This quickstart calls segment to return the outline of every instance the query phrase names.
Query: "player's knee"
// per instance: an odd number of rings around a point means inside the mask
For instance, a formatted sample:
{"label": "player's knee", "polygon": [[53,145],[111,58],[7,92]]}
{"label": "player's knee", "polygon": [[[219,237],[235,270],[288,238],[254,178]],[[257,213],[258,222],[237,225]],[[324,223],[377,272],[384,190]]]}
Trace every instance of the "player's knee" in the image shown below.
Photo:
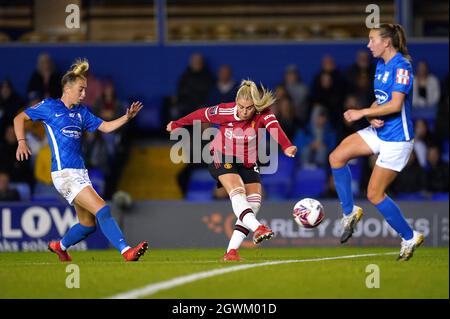
{"label": "player's knee", "polygon": [[383,192],[376,189],[372,188],[369,186],[367,190],[367,199],[374,205],[378,204],[383,198]]}
{"label": "player's knee", "polygon": [[331,152],[328,158],[330,166],[333,168],[335,168],[340,167],[344,165],[342,156],[340,156],[339,152],[335,151]]}

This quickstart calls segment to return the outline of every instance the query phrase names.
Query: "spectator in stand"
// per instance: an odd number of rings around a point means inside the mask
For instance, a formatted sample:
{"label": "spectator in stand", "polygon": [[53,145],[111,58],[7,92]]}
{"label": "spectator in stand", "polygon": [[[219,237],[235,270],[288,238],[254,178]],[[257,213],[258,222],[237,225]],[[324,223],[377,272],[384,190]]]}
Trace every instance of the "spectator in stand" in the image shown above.
{"label": "spectator in stand", "polygon": [[308,100],[309,92],[308,88],[301,79],[298,69],[296,65],[288,65],[285,71],[283,84],[291,98],[295,109],[295,116],[298,120],[302,126],[306,125],[308,120],[309,110]]}
{"label": "spectator in stand", "polygon": [[428,163],[428,167],[426,175],[427,177],[427,190],[431,192],[449,192],[449,169],[448,165],[441,160],[441,156],[439,147],[435,145],[431,145],[428,149],[427,157]]}
{"label": "spectator in stand", "polygon": [[3,201],[18,201],[20,200],[20,196],[18,191],[17,190],[10,187],[10,179],[8,173],[5,171],[0,170],[0,202]]}
{"label": "spectator in stand", "polygon": [[294,145],[301,151],[302,166],[307,168],[310,167],[326,167],[328,156],[331,150],[333,150],[336,145],[336,134],[329,122],[327,112],[323,107],[311,115],[311,120],[305,131],[301,130],[298,131],[294,139]]}
{"label": "spectator in stand", "polygon": [[400,172],[390,188],[395,194],[402,193],[424,193],[426,190],[426,174],[425,170],[421,167],[418,161],[414,150],[410,156],[406,165],[404,169]]}
{"label": "spectator in stand", "polygon": [[86,96],[84,100],[86,104],[86,105],[90,105],[93,106],[95,102],[99,100],[100,99],[103,92],[103,88],[104,84],[102,82],[93,72],[89,71],[87,77],[87,81],[89,84],[89,89],[86,93]]}
{"label": "spectator in stand", "polygon": [[436,139],[434,137],[432,133],[429,129],[426,121],[422,119],[417,119],[415,123],[415,132],[414,145],[414,149],[417,159],[419,163],[422,168],[427,168],[427,150],[428,146],[436,143]]}
{"label": "spectator in stand", "polygon": [[28,83],[27,93],[36,92],[44,98],[59,98],[62,92],[61,81],[61,76],[56,69],[53,61],[48,53],[41,53],[38,58],[37,66],[30,79]]}
{"label": "spectator in stand", "polygon": [[9,80],[2,80],[0,87],[0,136],[3,137],[5,130],[8,125],[11,125],[14,117],[17,113],[23,102],[19,96],[15,91],[12,84]]}
{"label": "spectator in stand", "polygon": [[175,107],[172,111],[171,118],[177,118],[182,117],[207,104],[210,91],[214,82],[214,78],[208,67],[206,66],[203,55],[199,53],[195,53],[191,55],[189,65],[179,79],[177,87],[177,103]]}
{"label": "spectator in stand", "polygon": [[209,95],[208,104],[212,105],[215,103],[222,103],[227,102],[234,99],[236,95],[238,88],[237,84],[233,78],[233,74],[232,69],[230,65],[224,64],[219,67],[217,75],[217,80],[215,84],[212,88]]}
{"label": "spectator in stand", "polygon": [[373,78],[375,71],[375,66],[371,62],[368,51],[364,50],[359,50],[357,53],[355,62],[346,70],[345,77],[347,82],[349,86],[349,91],[353,93],[357,97],[359,105],[370,105],[372,101],[373,93],[373,83],[371,79]]}
{"label": "spectator in stand", "polygon": [[[360,119],[360,120],[353,122],[344,121],[344,123],[342,128],[343,129],[338,132],[337,141],[341,141],[346,137],[350,135],[367,126],[367,120],[365,119]],[[358,99],[355,95],[351,94],[349,94],[346,98],[344,104],[344,106],[345,110],[356,109],[360,109],[362,108],[360,103]]]}
{"label": "spectator in stand", "polygon": [[277,99],[272,106],[272,110],[289,139],[293,138],[296,132],[298,126],[295,117],[295,109],[291,99],[288,97],[283,97],[285,98]]}
{"label": "spectator in stand", "polygon": [[16,156],[17,142],[14,131],[13,125],[9,125],[5,130],[4,137],[5,143],[0,145],[0,170],[7,171],[10,175],[10,180],[13,182],[23,182],[28,183],[32,187],[34,183],[33,173],[29,162],[20,162],[16,160]]}
{"label": "spectator in stand", "polygon": [[438,108],[435,126],[435,130],[436,136],[440,143],[449,143],[449,75],[447,75],[442,83],[442,88],[441,93],[442,91],[441,99]]}
{"label": "spectator in stand", "polygon": [[124,105],[117,97],[116,92],[115,86],[112,80],[107,80],[103,86],[103,90],[100,95],[97,99],[92,106],[92,110],[95,115],[106,120],[112,120],[118,117],[123,113]]}
{"label": "spectator in stand", "polygon": [[415,78],[413,85],[413,107],[418,108],[436,107],[438,105],[440,98],[440,86],[439,81],[436,76],[430,73],[428,65],[425,61],[421,61],[417,63]]}
{"label": "spectator in stand", "polygon": [[346,95],[346,87],[344,78],[336,67],[334,60],[330,55],[326,55],[322,61],[322,69],[316,76],[313,83],[311,100],[312,102],[313,108],[320,105],[327,110],[332,124],[335,129],[339,129],[342,124],[343,103]]}

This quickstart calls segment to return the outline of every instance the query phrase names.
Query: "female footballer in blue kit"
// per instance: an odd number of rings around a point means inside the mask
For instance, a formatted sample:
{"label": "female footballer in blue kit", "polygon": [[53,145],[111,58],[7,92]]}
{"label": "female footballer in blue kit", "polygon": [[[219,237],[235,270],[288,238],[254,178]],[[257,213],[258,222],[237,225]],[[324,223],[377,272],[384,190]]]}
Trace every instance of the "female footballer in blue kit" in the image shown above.
{"label": "female footballer in blue kit", "polygon": [[83,161],[81,151],[81,139],[84,129],[91,132],[97,129],[103,132],[108,133],[118,129],[136,116],[143,106],[140,102],[134,102],[127,110],[125,115],[113,121],[104,121],[92,114],[87,107],[81,104],[86,93],[87,83],[86,76],[89,66],[88,60],[77,60],[68,72],[62,78],[63,93],[61,99],[46,99],[18,114],[14,120],[14,128],[18,143],[16,157],[18,161],[27,160],[31,152],[26,142],[24,126],[26,120],[40,121],[44,124],[52,153],[52,165],[51,174],[54,186],[63,197],[75,208],[79,222],[70,228],[61,241],[53,241],[49,243],[48,249],[57,254],[61,261],[68,261],[72,260],[66,249],[76,244],[94,232],[98,223],[103,233],[114,246],[122,255],[126,261],[136,261],[144,254],[149,245],[145,241],[132,248],[127,244],[119,227],[111,215],[109,207],[93,188]]}
{"label": "female footballer in blue kit", "polygon": [[424,235],[413,230],[406,221],[400,209],[395,203],[385,192],[397,175],[405,166],[413,149],[413,126],[411,115],[413,77],[411,61],[406,45],[406,40],[403,28],[397,24],[381,24],[379,28],[375,28],[370,30],[368,47],[375,58],[379,58],[375,73],[374,86],[376,101],[368,108],[357,110],[348,110],[343,114],[346,121],[353,122],[365,117],[369,120],[370,126],[357,132],[344,139],[330,155],[329,159],[337,191],[343,210],[343,232],[341,238],[341,243],[345,243],[352,235],[356,225],[363,215],[362,209],[354,205],[351,187],[351,173],[347,163],[351,159],[362,156],[368,156],[372,154],[379,154],[368,185],[367,198],[380,212],[389,224],[402,238],[401,249],[397,260],[407,260],[412,257],[415,248],[422,244],[424,240]]}

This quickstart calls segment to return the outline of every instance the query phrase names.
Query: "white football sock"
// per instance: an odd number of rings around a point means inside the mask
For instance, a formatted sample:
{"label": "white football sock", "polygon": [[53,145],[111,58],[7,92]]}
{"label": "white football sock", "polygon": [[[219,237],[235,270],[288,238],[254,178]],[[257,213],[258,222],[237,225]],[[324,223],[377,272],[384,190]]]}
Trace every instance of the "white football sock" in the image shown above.
{"label": "white football sock", "polygon": [[[235,228],[232,235],[227,249],[227,253],[232,249],[239,249],[243,241],[246,237],[248,233],[248,229],[242,222],[238,217]],[[252,194],[247,196],[247,200],[255,215],[258,213],[261,206],[261,194]]]}
{"label": "white football sock", "polygon": [[245,189],[242,187],[238,187],[238,188],[231,190],[229,195],[232,203],[233,210],[238,219],[240,219],[245,227],[253,231],[254,231],[261,225],[256,219],[251,206],[248,202],[245,193]]}

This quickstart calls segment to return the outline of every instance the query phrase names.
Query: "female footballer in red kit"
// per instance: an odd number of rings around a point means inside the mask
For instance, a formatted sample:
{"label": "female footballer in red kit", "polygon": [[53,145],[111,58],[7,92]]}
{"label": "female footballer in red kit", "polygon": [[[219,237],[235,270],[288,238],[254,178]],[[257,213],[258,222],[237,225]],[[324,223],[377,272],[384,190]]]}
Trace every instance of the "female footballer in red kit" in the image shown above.
{"label": "female footballer in red kit", "polygon": [[220,130],[211,143],[211,154],[214,160],[209,166],[210,173],[218,181],[218,187],[224,187],[230,198],[233,210],[237,218],[233,233],[226,252],[222,259],[226,261],[239,261],[238,248],[251,230],[253,234],[253,244],[258,244],[265,240],[271,239],[275,234],[272,230],[258,221],[255,217],[261,206],[261,184],[258,163],[258,150],[257,135],[259,127],[267,129],[273,138],[280,144],[285,155],[291,157],[295,156],[297,149],[289,140],[280,126],[277,119],[269,107],[276,101],[271,92],[261,87],[261,93],[253,81],[243,80],[238,91],[234,102],[220,104],[210,107],[200,109],[180,119],[170,122],[166,128],[168,132],[187,125],[193,125],[194,121],[200,121],[204,123],[219,124]]}

